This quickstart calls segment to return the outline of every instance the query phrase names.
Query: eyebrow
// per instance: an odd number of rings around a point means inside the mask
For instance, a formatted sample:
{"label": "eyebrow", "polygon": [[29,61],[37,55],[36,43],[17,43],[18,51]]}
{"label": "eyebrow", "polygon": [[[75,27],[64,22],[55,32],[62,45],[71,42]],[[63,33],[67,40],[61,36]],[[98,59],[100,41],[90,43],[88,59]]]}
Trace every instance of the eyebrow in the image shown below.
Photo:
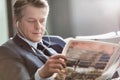
{"label": "eyebrow", "polygon": [[[28,19],[34,19],[36,18],[28,17]],[[39,19],[41,20],[42,18],[42,20],[46,18],[44,17]]]}
{"label": "eyebrow", "polygon": [[34,19],[36,18],[28,17],[28,19]]}

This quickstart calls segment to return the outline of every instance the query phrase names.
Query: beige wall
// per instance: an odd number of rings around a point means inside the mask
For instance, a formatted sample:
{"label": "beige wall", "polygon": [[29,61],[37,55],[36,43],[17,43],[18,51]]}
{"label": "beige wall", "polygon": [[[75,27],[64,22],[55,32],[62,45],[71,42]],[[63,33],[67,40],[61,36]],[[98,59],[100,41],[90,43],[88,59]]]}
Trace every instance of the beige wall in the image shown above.
{"label": "beige wall", "polygon": [[114,31],[118,31],[119,29],[118,16],[117,11],[120,10],[119,8],[120,0],[48,0],[50,5],[50,13],[49,18],[50,16],[50,21],[51,33],[57,35],[59,35],[66,38],[69,37],[81,36],[94,35],[103,34]]}

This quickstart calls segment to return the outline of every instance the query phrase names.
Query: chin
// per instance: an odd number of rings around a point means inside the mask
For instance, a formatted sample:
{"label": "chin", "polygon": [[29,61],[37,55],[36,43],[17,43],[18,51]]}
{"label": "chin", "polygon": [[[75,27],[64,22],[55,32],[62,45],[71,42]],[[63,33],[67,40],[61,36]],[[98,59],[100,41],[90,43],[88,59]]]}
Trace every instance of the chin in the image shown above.
{"label": "chin", "polygon": [[42,38],[40,38],[38,39],[31,40],[34,42],[40,42]]}

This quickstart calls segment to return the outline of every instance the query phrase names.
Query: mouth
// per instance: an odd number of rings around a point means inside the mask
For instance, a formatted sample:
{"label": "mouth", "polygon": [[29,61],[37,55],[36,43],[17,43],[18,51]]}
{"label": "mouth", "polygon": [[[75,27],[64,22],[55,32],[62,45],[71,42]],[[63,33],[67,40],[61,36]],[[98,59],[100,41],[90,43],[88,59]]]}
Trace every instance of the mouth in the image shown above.
{"label": "mouth", "polygon": [[40,34],[40,32],[36,32],[32,34],[37,35],[42,35],[42,31]]}

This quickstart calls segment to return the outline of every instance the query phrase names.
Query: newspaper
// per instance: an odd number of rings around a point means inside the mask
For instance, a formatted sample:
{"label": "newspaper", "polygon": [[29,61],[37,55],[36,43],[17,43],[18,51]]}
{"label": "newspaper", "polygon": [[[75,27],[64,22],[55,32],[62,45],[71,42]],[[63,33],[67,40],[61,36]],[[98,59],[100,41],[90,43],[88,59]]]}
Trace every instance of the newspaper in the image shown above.
{"label": "newspaper", "polygon": [[119,53],[117,52],[120,52],[119,47],[119,45],[114,43],[105,42],[101,41],[89,40],[87,40],[72,39],[68,41],[68,42],[65,46],[62,53],[67,57],[67,66],[63,71],[63,75],[56,74],[54,78],[54,80],[108,80],[112,80],[108,78],[111,78],[116,69],[119,64],[118,61],[119,57]]}

